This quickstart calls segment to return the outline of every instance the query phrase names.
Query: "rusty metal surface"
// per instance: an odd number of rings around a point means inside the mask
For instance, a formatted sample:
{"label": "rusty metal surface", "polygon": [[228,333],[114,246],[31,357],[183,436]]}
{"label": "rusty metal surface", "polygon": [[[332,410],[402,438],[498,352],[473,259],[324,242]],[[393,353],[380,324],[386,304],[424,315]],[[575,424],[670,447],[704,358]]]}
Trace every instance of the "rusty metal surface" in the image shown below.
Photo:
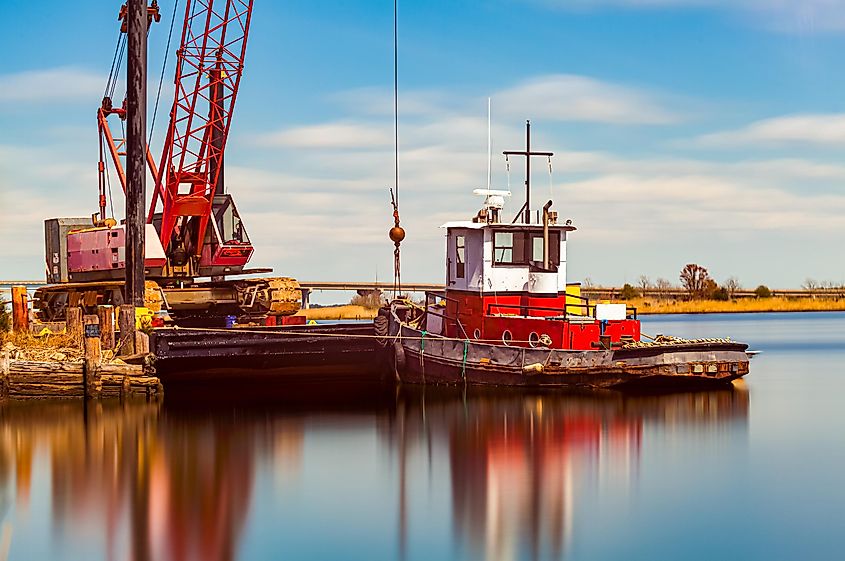
{"label": "rusty metal surface", "polygon": [[737,343],[704,343],[618,350],[577,351],[515,347],[449,339],[427,334],[403,324],[393,315],[388,333],[390,337],[400,334],[400,338],[385,347],[395,378],[414,383],[499,385],[508,386],[582,386],[608,388],[622,388],[629,386],[677,387],[686,385],[691,388],[724,385],[748,373],[748,358],[745,353],[746,345]]}
{"label": "rusty metal surface", "polygon": [[332,370],[347,371],[368,379],[380,374],[372,323],[360,324],[331,324],[240,329],[202,329],[164,328],[154,330],[151,336],[151,351],[156,355],[156,368],[163,381],[212,370],[231,369],[251,369],[255,374],[264,369],[285,369],[302,376],[308,376],[310,372]]}

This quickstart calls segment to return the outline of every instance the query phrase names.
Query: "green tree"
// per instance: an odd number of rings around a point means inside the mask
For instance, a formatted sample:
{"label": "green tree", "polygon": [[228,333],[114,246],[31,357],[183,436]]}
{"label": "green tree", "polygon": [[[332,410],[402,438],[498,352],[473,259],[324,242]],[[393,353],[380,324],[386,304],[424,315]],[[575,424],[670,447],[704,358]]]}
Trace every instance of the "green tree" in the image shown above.
{"label": "green tree", "polygon": [[759,298],[770,298],[772,295],[771,290],[767,286],[763,285],[759,285],[754,291],[755,295]]}
{"label": "green tree", "polygon": [[701,298],[706,299],[716,299],[714,295],[720,288],[717,283],[713,279],[708,277],[705,281],[701,293]]}
{"label": "green tree", "polygon": [[714,290],[711,296],[712,299],[718,301],[726,301],[730,300],[730,295],[729,290],[725,287],[719,287],[715,290]]}
{"label": "green tree", "polygon": [[620,292],[620,298],[624,300],[630,300],[635,299],[639,297],[639,293],[633,286],[628,283],[625,283],[622,288]]}

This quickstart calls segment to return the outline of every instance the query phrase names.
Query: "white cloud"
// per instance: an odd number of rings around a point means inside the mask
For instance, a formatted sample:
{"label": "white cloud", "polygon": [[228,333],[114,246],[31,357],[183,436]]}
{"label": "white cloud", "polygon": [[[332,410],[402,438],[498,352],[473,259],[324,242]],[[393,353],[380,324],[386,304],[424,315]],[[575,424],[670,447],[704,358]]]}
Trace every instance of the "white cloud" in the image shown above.
{"label": "white cloud", "polygon": [[751,146],[762,144],[772,145],[793,144],[828,145],[845,145],[845,114],[841,113],[832,114],[805,114],[784,116],[760,120],[740,129],[708,134],[698,137],[695,142],[700,145],[716,147]]}
{"label": "white cloud", "polygon": [[845,30],[845,0],[526,0],[533,3],[559,9],[575,11],[587,11],[611,8],[638,9],[661,9],[710,8],[741,13],[754,22],[777,31],[792,33],[807,33]]}
{"label": "white cloud", "polygon": [[13,74],[0,75],[0,104],[24,104],[50,102],[71,102],[84,101],[97,105],[102,96],[106,80],[105,77],[87,70],[75,67],[60,67],[52,69],[31,70]]}
{"label": "white cloud", "polygon": [[644,124],[669,124],[681,120],[680,116],[661,106],[653,96],[641,90],[618,85],[583,76],[561,74],[540,77],[499,92],[494,97],[499,111],[512,115],[517,114],[521,115],[528,111],[537,119],[563,121],[578,121],[625,125]]}
{"label": "white cloud", "polygon": [[259,135],[256,139],[256,143],[266,146],[306,148],[314,148],[335,149],[339,148],[360,149],[369,149],[393,145],[393,132],[388,126],[382,125],[363,124],[350,122],[337,122],[332,123],[302,126]]}
{"label": "white cloud", "polygon": [[[738,264],[727,273],[782,286],[801,284],[777,263],[767,264],[747,259],[748,244],[760,242],[764,248],[779,247],[774,240],[790,236],[817,249],[796,257],[795,271],[819,277],[839,278],[832,262],[812,256],[836,251],[835,241],[845,229],[845,198],[834,188],[845,179],[845,165],[793,158],[722,162],[664,156],[633,158],[607,152],[568,149],[564,134],[568,128],[549,122],[536,141],[554,151],[556,209],[578,226],[571,248],[573,274],[613,283],[634,279],[641,273],[674,277],[673,268],[693,259],[716,271]],[[281,129],[260,139],[263,151],[244,143],[252,131],[230,141],[226,179],[257,250],[251,265],[275,267],[277,273],[313,280],[390,278],[393,251],[386,234],[392,223],[387,187],[393,184],[392,116],[368,106],[359,114],[348,112],[340,119],[303,127]],[[470,192],[486,180],[486,100],[480,95],[430,91],[401,125],[400,177],[402,222],[409,235],[403,245],[403,278],[434,282],[442,279],[442,221],[473,216],[480,202]],[[72,135],[53,139],[54,147],[0,147],[0,237],[20,241],[0,246],[0,259],[9,277],[39,276],[42,266],[42,223],[44,216],[89,214],[95,210],[96,171],[83,155],[96,153],[96,135],[74,144]],[[494,187],[507,185],[500,150],[522,145],[524,132],[519,122],[504,115],[498,93],[494,98]],[[557,91],[572,86],[571,77],[555,76],[507,88],[513,102],[534,109],[532,83]],[[508,203],[508,215],[521,205],[523,163],[513,161],[511,183],[514,196]],[[535,166],[535,205],[549,192],[543,164]],[[587,107],[592,119],[612,120],[613,112]],[[576,78],[586,92],[595,85],[590,79]],[[730,243],[718,244],[719,236],[730,236]],[[662,107],[646,95],[651,107]],[[123,200],[116,190],[116,207]]]}
{"label": "white cloud", "polygon": [[[522,119],[527,115],[536,120],[627,125],[665,125],[683,120],[678,114],[666,108],[657,96],[647,91],[577,75],[556,74],[539,76],[491,94],[496,118],[500,121],[512,118]],[[259,146],[273,147],[372,150],[393,145],[392,113],[392,93],[384,89],[363,88],[332,95],[329,99],[345,108],[358,118],[287,128],[259,135],[251,141]],[[400,141],[403,148],[436,144],[448,137],[449,144],[475,148],[486,142],[486,120],[481,109],[487,105],[485,97],[445,89],[402,92],[400,96]],[[506,130],[497,124],[497,136]]]}

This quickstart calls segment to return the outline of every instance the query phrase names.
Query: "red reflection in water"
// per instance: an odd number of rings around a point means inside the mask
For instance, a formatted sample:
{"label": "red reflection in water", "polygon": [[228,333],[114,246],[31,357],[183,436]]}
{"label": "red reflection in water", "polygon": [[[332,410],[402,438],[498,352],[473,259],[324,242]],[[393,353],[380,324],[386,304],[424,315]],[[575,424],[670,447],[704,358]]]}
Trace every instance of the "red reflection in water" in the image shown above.
{"label": "red reflection in water", "polygon": [[249,509],[257,463],[266,457],[283,456],[281,466],[298,465],[301,453],[302,429],[301,421],[227,416],[181,417],[162,413],[158,405],[143,404],[124,407],[89,406],[87,412],[81,404],[63,404],[33,407],[21,406],[5,407],[0,448],[0,475],[5,488],[9,483],[9,467],[14,466],[18,510],[25,509],[31,485],[33,455],[40,447],[48,451],[50,460],[53,521],[63,538],[79,542],[104,540],[105,559],[208,561],[235,559],[238,542]]}
{"label": "red reflection in water", "polygon": [[[322,418],[328,427],[346,426],[348,419],[315,409],[260,411],[251,408],[193,413],[144,404],[122,405],[64,403],[33,406],[7,403],[0,408],[0,507],[7,508],[14,490],[15,519],[23,519],[40,466],[49,458],[52,519],[60,539],[83,552],[92,550],[108,560],[220,561],[236,558],[248,516],[259,466],[268,466],[283,477],[301,470],[304,429],[310,418]],[[404,555],[411,505],[407,488],[422,467],[411,463],[428,454],[429,467],[436,452],[448,455],[449,479],[434,484],[450,484],[454,533],[485,559],[517,558],[528,552],[534,557],[561,556],[572,539],[582,490],[616,481],[631,488],[639,468],[644,426],[648,423],[670,426],[684,424],[705,427],[747,417],[748,395],[735,391],[655,397],[623,397],[616,394],[514,393],[500,390],[459,392],[401,387],[396,396],[354,412],[376,421],[383,444],[398,453],[398,547]],[[344,472],[343,458],[338,458],[337,473]]]}
{"label": "red reflection in water", "polygon": [[[390,428],[402,464],[410,456],[405,448],[431,449],[431,441],[443,440],[448,443],[454,530],[487,560],[520,558],[520,551],[529,551],[531,558],[562,556],[571,538],[577,494],[587,486],[615,482],[629,488],[638,471],[644,423],[648,420],[667,425],[690,423],[695,425],[719,423],[747,416],[748,397],[746,392],[730,391],[650,397],[624,397],[617,394],[581,394],[552,393],[535,395],[494,390],[456,396],[453,392],[422,390],[400,397],[396,421]],[[405,489],[400,489],[400,546],[407,530]]]}

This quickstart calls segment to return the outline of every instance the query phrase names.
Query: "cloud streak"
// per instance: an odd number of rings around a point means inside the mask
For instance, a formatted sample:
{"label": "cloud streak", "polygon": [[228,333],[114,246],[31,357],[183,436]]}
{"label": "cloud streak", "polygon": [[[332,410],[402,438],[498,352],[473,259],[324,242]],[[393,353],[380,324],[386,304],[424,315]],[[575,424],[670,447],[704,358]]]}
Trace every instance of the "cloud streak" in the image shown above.
{"label": "cloud streak", "polygon": [[[641,89],[608,82],[585,76],[566,74],[553,74],[536,77],[492,93],[496,115],[499,120],[510,118],[522,119],[527,109],[532,118],[549,122],[576,122],[626,126],[674,124],[685,120],[680,114],[667,107],[657,94]],[[392,146],[392,94],[385,89],[365,88],[332,95],[330,99],[354,112],[355,118],[304,126],[284,128],[258,135],[252,142],[260,146],[306,149],[350,149],[367,150]],[[445,89],[440,91],[418,91],[402,92],[400,99],[400,117],[403,123],[402,132],[402,147],[424,146],[442,141],[446,137],[462,139],[462,145],[475,147],[477,141],[486,138],[486,121],[481,117],[472,117],[486,102],[483,96]]]}
{"label": "cloud streak", "polygon": [[834,113],[830,114],[801,114],[776,117],[757,121],[739,129],[712,133],[700,136],[695,140],[695,144],[707,147],[734,147],[739,146],[752,147],[758,145],[822,145],[837,146],[845,144],[845,113]]}
{"label": "cloud streak", "polygon": [[49,102],[67,103],[76,102],[96,103],[102,96],[105,81],[105,77],[87,70],[76,67],[68,66],[49,69],[33,70],[0,76],[0,105],[13,104],[31,104]]}
{"label": "cloud streak", "polygon": [[536,118],[564,122],[587,122],[622,125],[663,125],[676,123],[682,120],[681,116],[665,107],[651,94],[642,90],[618,85],[579,75],[560,74],[539,77],[499,92],[494,97],[498,107],[502,107],[505,114],[510,115],[516,112],[524,112],[527,107]]}
{"label": "cloud streak", "polygon": [[738,12],[754,24],[758,24],[778,32],[804,34],[845,30],[845,1],[841,0],[525,0],[532,3],[555,9],[580,12],[608,9],[646,10],[669,9],[714,9],[729,12]]}

